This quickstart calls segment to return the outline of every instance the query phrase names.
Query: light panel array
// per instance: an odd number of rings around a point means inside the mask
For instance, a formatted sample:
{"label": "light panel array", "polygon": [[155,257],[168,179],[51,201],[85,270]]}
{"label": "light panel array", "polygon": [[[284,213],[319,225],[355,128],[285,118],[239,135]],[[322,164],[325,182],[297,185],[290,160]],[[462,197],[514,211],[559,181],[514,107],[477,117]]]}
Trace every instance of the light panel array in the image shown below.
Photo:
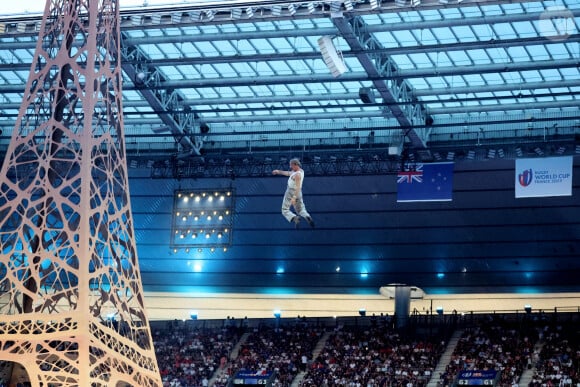
{"label": "light panel array", "polygon": [[174,251],[183,250],[188,251],[192,248],[203,249],[207,248],[214,252],[216,248],[225,250],[231,245],[233,220],[234,202],[233,190],[178,190],[174,192],[174,199],[172,223],[171,247]]}

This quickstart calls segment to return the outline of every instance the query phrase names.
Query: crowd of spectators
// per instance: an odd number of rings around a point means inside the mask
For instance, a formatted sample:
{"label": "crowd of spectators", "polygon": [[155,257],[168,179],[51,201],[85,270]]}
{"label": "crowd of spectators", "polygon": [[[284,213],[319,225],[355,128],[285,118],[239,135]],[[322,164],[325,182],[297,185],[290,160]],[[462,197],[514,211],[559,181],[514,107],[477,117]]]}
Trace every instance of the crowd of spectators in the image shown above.
{"label": "crowd of spectators", "polygon": [[152,329],[155,348],[164,387],[225,387],[238,372],[272,374],[272,385],[276,387],[289,387],[299,374],[300,387],[325,387],[336,386],[359,387],[422,387],[427,386],[445,350],[451,353],[451,358],[436,380],[441,387],[453,386],[460,371],[475,370],[496,370],[498,375],[497,385],[504,387],[519,387],[521,375],[526,370],[533,374],[529,387],[580,386],[580,336],[577,321],[563,323],[555,321],[507,318],[501,315],[490,315],[461,327],[463,333],[454,348],[446,348],[449,339],[439,331],[419,334],[398,329],[389,324],[378,324],[371,318],[358,320],[362,324],[319,324],[307,319],[300,319],[293,322],[268,321],[264,323],[228,324],[212,328],[196,328],[184,323],[168,323],[167,329]]}
{"label": "crowd of spectators", "polygon": [[218,368],[225,366],[233,348],[240,338],[239,329],[232,327],[210,328],[197,328],[176,322],[168,323],[168,329],[158,330],[153,330],[152,334],[158,363],[164,387],[189,387],[208,386],[211,378]]}
{"label": "crowd of spectators", "polygon": [[517,386],[522,373],[531,366],[535,344],[538,340],[538,331],[536,326],[528,321],[506,319],[498,315],[491,315],[486,319],[473,326],[465,328],[463,333],[452,353],[451,359],[444,372],[440,376],[440,386],[451,386],[459,372],[465,370],[495,370],[500,374],[498,382],[500,386]]}
{"label": "crowd of spectators", "polygon": [[546,326],[542,332],[540,343],[540,350],[534,362],[534,373],[531,381],[528,387],[580,386],[580,328],[576,322],[569,322],[563,323],[558,322]]}
{"label": "crowd of spectators", "polygon": [[[303,320],[295,323],[283,325],[263,325],[250,329],[245,340],[241,345],[239,353],[229,366],[227,372],[227,376],[233,376],[239,371],[257,373],[270,371],[274,373],[273,386],[282,387],[289,387],[299,371],[304,371],[311,360],[314,347],[319,341],[325,329]],[[226,385],[228,379],[222,378],[213,385],[217,387]]]}
{"label": "crowd of spectators", "polygon": [[307,373],[299,385],[303,387],[350,386],[356,387],[387,386],[417,387],[426,386],[444,349],[444,343],[440,340],[420,340],[404,337],[391,328],[379,325],[373,325],[365,327],[358,327],[338,326],[328,338],[322,351],[311,364]]}

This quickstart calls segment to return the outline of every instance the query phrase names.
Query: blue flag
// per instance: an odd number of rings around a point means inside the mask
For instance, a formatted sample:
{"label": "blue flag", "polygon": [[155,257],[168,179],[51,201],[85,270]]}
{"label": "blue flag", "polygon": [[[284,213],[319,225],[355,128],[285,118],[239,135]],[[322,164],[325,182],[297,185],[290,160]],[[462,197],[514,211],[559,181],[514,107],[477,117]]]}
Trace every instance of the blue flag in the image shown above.
{"label": "blue flag", "polygon": [[453,175],[454,163],[433,163],[431,164],[417,164],[415,168],[398,172],[397,178],[397,202],[432,201],[451,201],[453,189]]}

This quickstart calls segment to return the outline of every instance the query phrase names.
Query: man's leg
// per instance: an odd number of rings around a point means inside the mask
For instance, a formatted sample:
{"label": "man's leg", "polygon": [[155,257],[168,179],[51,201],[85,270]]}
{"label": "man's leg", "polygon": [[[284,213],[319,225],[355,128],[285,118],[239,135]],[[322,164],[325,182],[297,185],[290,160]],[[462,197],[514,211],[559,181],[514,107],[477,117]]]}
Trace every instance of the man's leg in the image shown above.
{"label": "man's leg", "polygon": [[302,198],[297,198],[296,201],[295,209],[298,214],[306,220],[311,227],[315,227],[314,221],[313,220],[311,216],[306,209],[306,207],[304,203],[303,202]]}
{"label": "man's leg", "polygon": [[299,221],[299,217],[293,212],[290,209],[291,205],[291,201],[292,195],[287,190],[286,192],[283,199],[281,210],[282,215],[285,217],[288,222],[293,222],[297,225]]}

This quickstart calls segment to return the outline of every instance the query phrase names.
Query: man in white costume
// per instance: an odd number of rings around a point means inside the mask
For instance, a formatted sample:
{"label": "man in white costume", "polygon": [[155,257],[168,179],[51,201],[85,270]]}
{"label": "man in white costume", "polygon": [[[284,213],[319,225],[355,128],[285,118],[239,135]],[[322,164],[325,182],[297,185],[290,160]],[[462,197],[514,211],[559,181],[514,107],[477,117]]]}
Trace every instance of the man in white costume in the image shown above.
{"label": "man in white costume", "polygon": [[[300,221],[300,217],[304,218],[312,228],[315,226],[311,216],[307,211],[303,201],[302,190],[304,179],[304,171],[301,167],[300,159],[294,158],[289,161],[290,171],[276,170],[271,171],[275,175],[289,176],[288,183],[283,200],[281,210],[283,216],[290,222],[294,223],[297,228]],[[295,214],[290,208],[292,206],[296,212]]]}

